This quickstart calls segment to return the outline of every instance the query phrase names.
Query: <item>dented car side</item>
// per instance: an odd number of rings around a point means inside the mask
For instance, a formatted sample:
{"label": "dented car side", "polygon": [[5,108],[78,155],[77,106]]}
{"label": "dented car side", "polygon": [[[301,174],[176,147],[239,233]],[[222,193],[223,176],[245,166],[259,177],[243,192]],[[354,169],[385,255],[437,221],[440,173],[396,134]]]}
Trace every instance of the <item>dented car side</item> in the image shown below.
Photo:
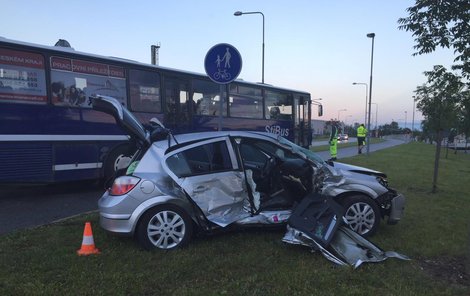
{"label": "dented car side", "polygon": [[[133,171],[116,179],[113,185],[99,201],[100,225],[107,231],[119,234],[135,236],[141,245],[148,249],[173,249],[187,244],[195,231],[204,232],[236,226],[241,227],[253,225],[261,226],[287,224],[297,206],[314,193],[332,200],[340,205],[345,213],[334,219],[343,220],[354,231],[365,236],[371,235],[378,229],[381,218],[387,218],[389,224],[396,224],[403,215],[405,197],[389,187],[383,173],[356,167],[348,169],[344,164],[327,164],[314,153],[273,134],[242,131],[221,131],[195,134],[169,135],[160,140],[152,141],[149,134],[133,136],[140,138],[142,151],[134,154]],[[112,114],[118,122],[120,114],[128,112],[121,106],[116,106],[110,97],[98,97],[93,99],[99,110]],[[124,109],[111,111],[107,109]]]}

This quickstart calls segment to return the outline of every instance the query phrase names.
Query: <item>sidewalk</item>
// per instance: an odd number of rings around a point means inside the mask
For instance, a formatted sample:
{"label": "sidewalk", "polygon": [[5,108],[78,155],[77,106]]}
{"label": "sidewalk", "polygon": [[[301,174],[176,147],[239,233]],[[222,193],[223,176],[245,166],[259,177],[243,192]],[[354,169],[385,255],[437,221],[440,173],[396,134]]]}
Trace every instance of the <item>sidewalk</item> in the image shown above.
{"label": "sidewalk", "polygon": [[[388,148],[402,144],[406,143],[406,139],[394,138],[385,138],[385,141],[380,143],[374,144],[370,144],[370,153],[379,150]],[[358,155],[357,150],[357,146],[342,148],[338,144],[337,157],[340,162],[342,158],[350,157]],[[314,152],[318,155],[323,159],[326,160],[330,159],[329,151],[322,151],[320,152]],[[363,149],[363,155],[367,155],[367,145],[365,145]],[[326,141],[319,141],[324,143],[319,145],[326,145],[329,143]],[[313,146],[317,146],[318,142],[313,145]]]}

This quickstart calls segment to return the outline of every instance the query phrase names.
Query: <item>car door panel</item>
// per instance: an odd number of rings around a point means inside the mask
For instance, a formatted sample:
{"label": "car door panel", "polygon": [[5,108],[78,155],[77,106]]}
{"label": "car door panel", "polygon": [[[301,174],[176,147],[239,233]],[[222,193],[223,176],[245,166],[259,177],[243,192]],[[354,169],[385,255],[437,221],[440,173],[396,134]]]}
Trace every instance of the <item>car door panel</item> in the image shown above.
{"label": "car door panel", "polygon": [[[248,196],[245,178],[245,174],[239,170],[237,160],[231,143],[228,137],[223,137],[196,143],[176,150],[168,154],[163,166],[170,176],[184,189],[187,194],[201,210],[204,213],[208,220],[220,226],[224,227],[236,221],[249,216],[249,212],[244,209],[245,206],[249,206]],[[222,154],[218,157],[213,157],[218,154]]]}

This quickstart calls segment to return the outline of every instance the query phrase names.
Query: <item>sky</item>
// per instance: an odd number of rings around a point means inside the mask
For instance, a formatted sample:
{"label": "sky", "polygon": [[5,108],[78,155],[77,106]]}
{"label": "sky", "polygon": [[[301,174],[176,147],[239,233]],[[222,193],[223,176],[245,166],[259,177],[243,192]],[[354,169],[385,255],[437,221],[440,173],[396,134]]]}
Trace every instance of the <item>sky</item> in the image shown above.
{"label": "sky", "polygon": [[[452,50],[440,50],[430,54],[413,57],[415,43],[410,32],[398,30],[398,18],[407,16],[406,9],[414,4],[414,0],[283,0],[136,0],[132,1],[112,0],[87,0],[75,1],[53,0],[17,0],[2,2],[0,13],[0,37],[44,45],[54,45],[58,39],[66,39],[75,50],[94,54],[124,58],[146,63],[151,61],[150,46],[160,44],[158,60],[161,66],[205,74],[204,59],[209,49],[216,44],[225,43],[233,45],[241,53],[243,64],[239,79],[252,82],[262,82],[263,15],[257,13],[234,16],[234,11],[251,12],[262,12],[264,16],[264,71],[265,83],[281,87],[306,91],[323,105],[324,115],[318,118],[316,108],[312,107],[313,119],[338,119],[348,124],[364,122],[371,76],[372,84],[371,126],[397,121],[402,126],[411,127],[413,116],[413,97],[415,89],[426,82],[423,72],[431,70],[434,65],[444,65],[449,71],[454,58]],[[415,109],[415,129],[423,116]],[[372,39],[365,36],[375,32],[373,59],[372,60]],[[353,81],[365,84],[353,85]]]}

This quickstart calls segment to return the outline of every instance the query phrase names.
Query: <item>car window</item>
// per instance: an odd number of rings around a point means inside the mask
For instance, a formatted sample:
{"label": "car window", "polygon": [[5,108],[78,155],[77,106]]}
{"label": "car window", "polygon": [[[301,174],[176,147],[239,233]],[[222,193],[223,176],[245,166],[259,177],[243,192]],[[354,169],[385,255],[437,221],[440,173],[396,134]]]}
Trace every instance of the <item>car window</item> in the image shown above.
{"label": "car window", "polygon": [[272,156],[276,156],[278,158],[282,160],[291,159],[296,159],[300,158],[300,157],[290,151],[283,149],[277,145],[274,144],[270,142],[257,140],[259,141],[255,141],[251,144],[257,147],[253,149],[256,149],[261,150],[267,153]]}
{"label": "car window", "polygon": [[249,161],[247,162],[261,163],[265,163],[267,160],[268,156],[255,147],[249,144],[244,143],[240,145],[240,150],[242,158],[244,162]]}
{"label": "car window", "polygon": [[169,168],[177,177],[185,177],[193,175],[213,173],[232,169],[232,165],[227,146],[225,141],[220,141],[194,147],[170,156],[166,161]]}

